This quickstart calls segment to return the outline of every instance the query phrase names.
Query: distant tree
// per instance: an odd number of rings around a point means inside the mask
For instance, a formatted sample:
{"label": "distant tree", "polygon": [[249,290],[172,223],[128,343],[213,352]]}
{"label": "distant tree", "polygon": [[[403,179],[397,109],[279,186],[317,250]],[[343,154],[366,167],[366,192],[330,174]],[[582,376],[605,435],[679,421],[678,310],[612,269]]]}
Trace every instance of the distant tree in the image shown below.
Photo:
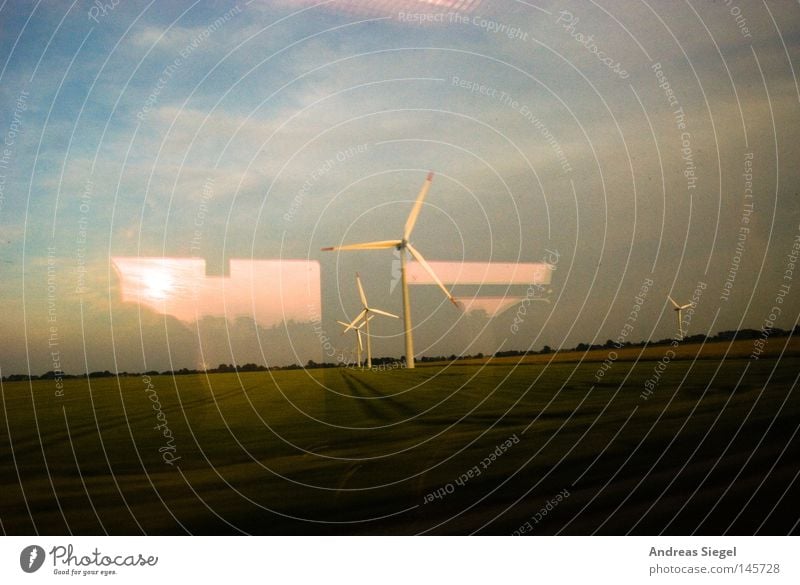
{"label": "distant tree", "polygon": [[495,353],[495,357],[512,357],[522,355],[524,353],[516,350],[508,350],[506,351],[499,351]]}

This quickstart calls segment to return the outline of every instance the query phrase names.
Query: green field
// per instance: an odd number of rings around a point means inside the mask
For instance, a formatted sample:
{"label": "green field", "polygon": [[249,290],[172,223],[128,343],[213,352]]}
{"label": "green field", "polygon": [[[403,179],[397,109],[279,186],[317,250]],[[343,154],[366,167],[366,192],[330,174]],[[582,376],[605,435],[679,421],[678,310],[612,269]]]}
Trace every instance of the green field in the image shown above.
{"label": "green field", "polygon": [[[722,534],[784,534],[798,530],[798,432],[800,405],[796,384],[800,359],[670,361],[647,399],[641,394],[658,361],[617,362],[596,382],[597,363],[458,365],[378,372],[343,369],[152,377],[152,391],[142,377],[65,380],[64,397],[57,396],[52,380],[2,384],[0,520],[5,534],[227,534],[246,533],[269,534],[508,534],[520,530],[535,534]],[[159,451],[169,444],[175,463],[167,464]],[[166,427],[174,437],[170,443],[162,434]],[[161,430],[154,400],[162,409]]]}

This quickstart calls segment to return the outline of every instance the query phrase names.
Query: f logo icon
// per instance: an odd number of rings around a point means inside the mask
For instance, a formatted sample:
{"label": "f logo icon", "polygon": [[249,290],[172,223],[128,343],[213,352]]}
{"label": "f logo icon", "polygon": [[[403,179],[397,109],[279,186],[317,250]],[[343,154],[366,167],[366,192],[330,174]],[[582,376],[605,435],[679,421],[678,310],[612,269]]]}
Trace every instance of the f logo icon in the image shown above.
{"label": "f logo icon", "polygon": [[43,548],[37,545],[30,545],[23,549],[20,555],[20,565],[22,570],[27,573],[33,573],[40,569],[45,560],[45,552]]}

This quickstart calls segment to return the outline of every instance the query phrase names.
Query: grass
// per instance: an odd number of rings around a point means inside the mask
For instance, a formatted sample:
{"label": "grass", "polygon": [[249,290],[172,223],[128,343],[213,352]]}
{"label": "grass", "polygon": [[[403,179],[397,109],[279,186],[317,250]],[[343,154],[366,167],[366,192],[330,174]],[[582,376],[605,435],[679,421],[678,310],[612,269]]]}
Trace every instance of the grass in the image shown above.
{"label": "grass", "polygon": [[[459,534],[464,533],[509,534],[528,523],[531,533],[783,534],[797,530],[797,432],[800,415],[796,384],[800,358],[750,360],[713,358],[670,361],[647,399],[641,393],[666,348],[655,358],[638,362],[616,361],[598,383],[596,362],[477,366],[462,363],[376,373],[341,369],[156,377],[151,382],[180,460],[166,465],[159,450],[167,444],[142,377],[65,380],[65,397],[58,397],[50,380],[2,384],[0,519],[7,534],[153,534],[295,533],[300,534]],[[531,518],[564,489],[570,494],[536,523]],[[492,460],[491,453],[511,436],[519,440]],[[481,474],[465,475],[477,465]]]}

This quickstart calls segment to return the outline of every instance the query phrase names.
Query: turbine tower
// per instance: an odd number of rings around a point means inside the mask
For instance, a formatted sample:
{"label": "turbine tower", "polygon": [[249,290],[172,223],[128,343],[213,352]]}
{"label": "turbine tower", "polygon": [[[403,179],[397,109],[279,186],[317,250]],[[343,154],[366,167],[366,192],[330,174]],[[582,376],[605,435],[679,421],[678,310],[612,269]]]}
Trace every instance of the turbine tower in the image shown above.
{"label": "turbine tower", "polygon": [[[433,173],[430,171],[419,193],[405,224],[402,239],[396,240],[387,240],[322,248],[323,251],[347,251],[393,249],[399,249],[401,266],[400,270],[402,294],[403,314],[406,360],[407,368],[414,369],[414,355],[408,286],[406,274],[406,250],[427,271],[449,300],[457,307],[459,306],[456,300],[444,286],[424,257],[416,249],[409,241],[411,235],[422,208],[426,196],[433,178]],[[369,347],[369,335],[367,331],[368,341]]]}
{"label": "turbine tower", "polygon": [[680,305],[669,296],[667,297],[673,306],[673,309],[677,314],[679,329],[680,340],[683,340],[684,336],[682,326],[682,311],[686,309],[694,307],[695,303],[691,302],[684,305]]}
{"label": "turbine tower", "polygon": [[359,343],[361,342],[359,321],[364,320],[361,326],[365,326],[365,330],[367,350],[367,367],[371,369],[372,363],[371,342],[370,327],[369,323],[373,316],[372,313],[398,319],[399,317],[391,313],[370,307],[367,300],[361,281],[359,274],[357,272],[356,281],[358,290],[362,303],[362,310],[352,322],[346,325],[345,332],[355,328],[358,335]]}

